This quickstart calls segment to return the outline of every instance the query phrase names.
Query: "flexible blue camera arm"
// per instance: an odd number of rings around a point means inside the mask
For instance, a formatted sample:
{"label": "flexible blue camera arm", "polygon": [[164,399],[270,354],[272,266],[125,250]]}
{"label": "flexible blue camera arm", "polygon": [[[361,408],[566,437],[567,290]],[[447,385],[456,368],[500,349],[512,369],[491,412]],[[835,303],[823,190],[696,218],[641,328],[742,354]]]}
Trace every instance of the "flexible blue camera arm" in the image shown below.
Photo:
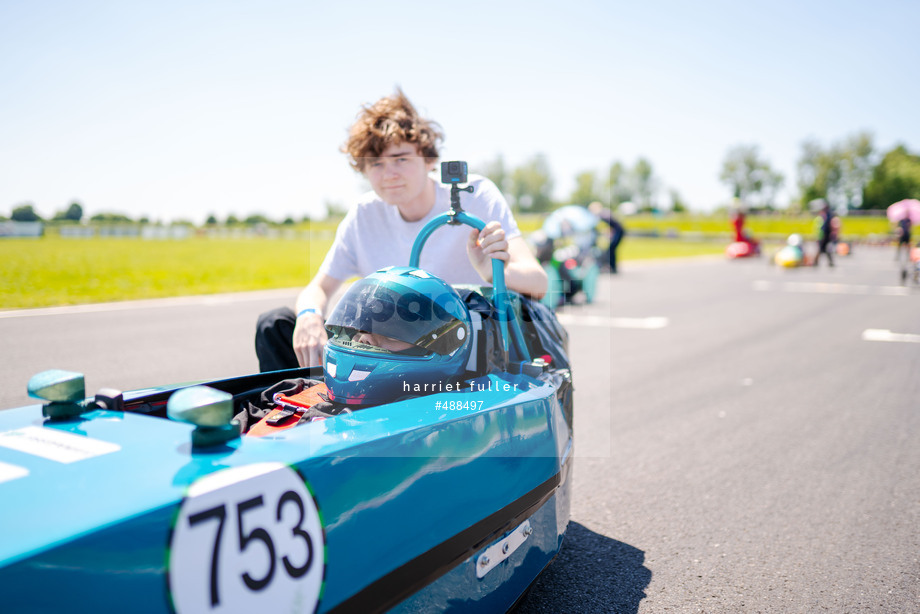
{"label": "flexible blue camera arm", "polygon": [[[515,316],[504,278],[504,262],[498,259],[492,259],[493,283],[493,298],[498,316],[502,337],[502,345],[506,361],[509,355],[509,328],[508,323],[510,320],[514,345],[522,361],[531,361],[518,321]],[[462,210],[453,210],[436,217],[426,224],[415,239],[411,253],[409,266],[418,267],[422,248],[431,234],[439,227],[448,224],[454,225],[462,223],[482,231],[486,224],[481,219]]]}

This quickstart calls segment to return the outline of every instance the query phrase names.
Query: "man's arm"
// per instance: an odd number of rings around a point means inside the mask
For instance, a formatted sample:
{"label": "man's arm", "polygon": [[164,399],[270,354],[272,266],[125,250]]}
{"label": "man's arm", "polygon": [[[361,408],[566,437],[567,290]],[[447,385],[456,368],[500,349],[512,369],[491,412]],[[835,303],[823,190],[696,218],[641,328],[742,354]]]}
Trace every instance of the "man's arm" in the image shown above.
{"label": "man's arm", "polygon": [[293,347],[299,364],[304,367],[317,366],[322,364],[323,350],[327,337],[324,325],[324,319],[329,297],[333,295],[341,285],[342,281],[319,272],[301,292],[296,303],[296,311],[298,315],[293,334]]}
{"label": "man's arm", "polygon": [[509,249],[510,259],[506,266],[505,271],[506,284],[508,288],[531,296],[537,299],[541,298],[546,294],[548,287],[548,280],[546,272],[535,258],[523,237],[519,236],[509,240]]}
{"label": "man's arm", "polygon": [[534,256],[526,242],[520,235],[506,241],[503,229],[498,222],[493,221],[488,223],[482,231],[474,230],[470,233],[467,249],[471,262],[482,278],[488,283],[492,283],[492,271],[491,258],[497,258],[505,262],[505,280],[507,288],[539,299],[545,295],[548,287],[547,275]]}

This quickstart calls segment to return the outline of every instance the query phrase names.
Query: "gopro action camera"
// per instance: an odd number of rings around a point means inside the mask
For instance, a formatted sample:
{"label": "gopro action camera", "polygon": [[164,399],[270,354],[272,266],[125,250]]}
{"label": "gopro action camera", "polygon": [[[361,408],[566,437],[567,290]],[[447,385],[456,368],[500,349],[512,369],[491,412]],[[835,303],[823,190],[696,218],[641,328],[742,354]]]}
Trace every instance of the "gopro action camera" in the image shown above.
{"label": "gopro action camera", "polygon": [[449,161],[441,163],[441,183],[450,184],[466,183],[468,170],[467,162],[463,161]]}

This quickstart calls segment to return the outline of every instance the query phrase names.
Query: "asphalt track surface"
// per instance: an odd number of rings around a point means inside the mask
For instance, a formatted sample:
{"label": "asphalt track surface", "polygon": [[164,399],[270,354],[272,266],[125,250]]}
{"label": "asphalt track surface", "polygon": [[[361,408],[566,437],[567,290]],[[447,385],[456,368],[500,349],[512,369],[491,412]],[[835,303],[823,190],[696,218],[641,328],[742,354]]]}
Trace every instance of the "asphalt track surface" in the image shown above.
{"label": "asphalt track surface", "polygon": [[[576,388],[576,450],[571,521],[562,551],[521,604],[519,612],[919,612],[920,603],[920,289],[900,286],[891,248],[863,248],[829,268],[785,270],[767,265],[766,258],[731,262],[716,258],[650,264],[624,262],[620,275],[603,277],[595,304],[567,307],[560,313],[569,332]],[[295,289],[269,292],[118,304],[82,308],[0,312],[0,408],[27,404],[25,385],[31,375],[49,367],[85,372],[89,394],[103,386],[123,389],[244,374],[257,370],[251,341],[257,313],[294,300]]]}

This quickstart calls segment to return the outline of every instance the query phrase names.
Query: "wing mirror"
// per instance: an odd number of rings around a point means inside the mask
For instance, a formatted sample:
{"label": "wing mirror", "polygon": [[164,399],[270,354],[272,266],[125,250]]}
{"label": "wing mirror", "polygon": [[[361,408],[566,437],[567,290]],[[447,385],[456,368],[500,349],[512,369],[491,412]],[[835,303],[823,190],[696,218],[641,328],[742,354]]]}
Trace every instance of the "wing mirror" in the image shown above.
{"label": "wing mirror", "polygon": [[196,386],[181,389],[172,394],[167,403],[167,414],[170,419],[191,424],[196,427],[192,433],[192,447],[210,447],[222,444],[239,437],[241,432],[240,423],[233,419],[234,411],[232,394],[205,386]]}
{"label": "wing mirror", "polygon": [[84,374],[61,370],[49,370],[34,375],[28,382],[27,390],[30,397],[37,398],[48,402],[43,407],[42,414],[52,420],[66,420],[74,418],[89,410],[85,403],[85,385]]}

